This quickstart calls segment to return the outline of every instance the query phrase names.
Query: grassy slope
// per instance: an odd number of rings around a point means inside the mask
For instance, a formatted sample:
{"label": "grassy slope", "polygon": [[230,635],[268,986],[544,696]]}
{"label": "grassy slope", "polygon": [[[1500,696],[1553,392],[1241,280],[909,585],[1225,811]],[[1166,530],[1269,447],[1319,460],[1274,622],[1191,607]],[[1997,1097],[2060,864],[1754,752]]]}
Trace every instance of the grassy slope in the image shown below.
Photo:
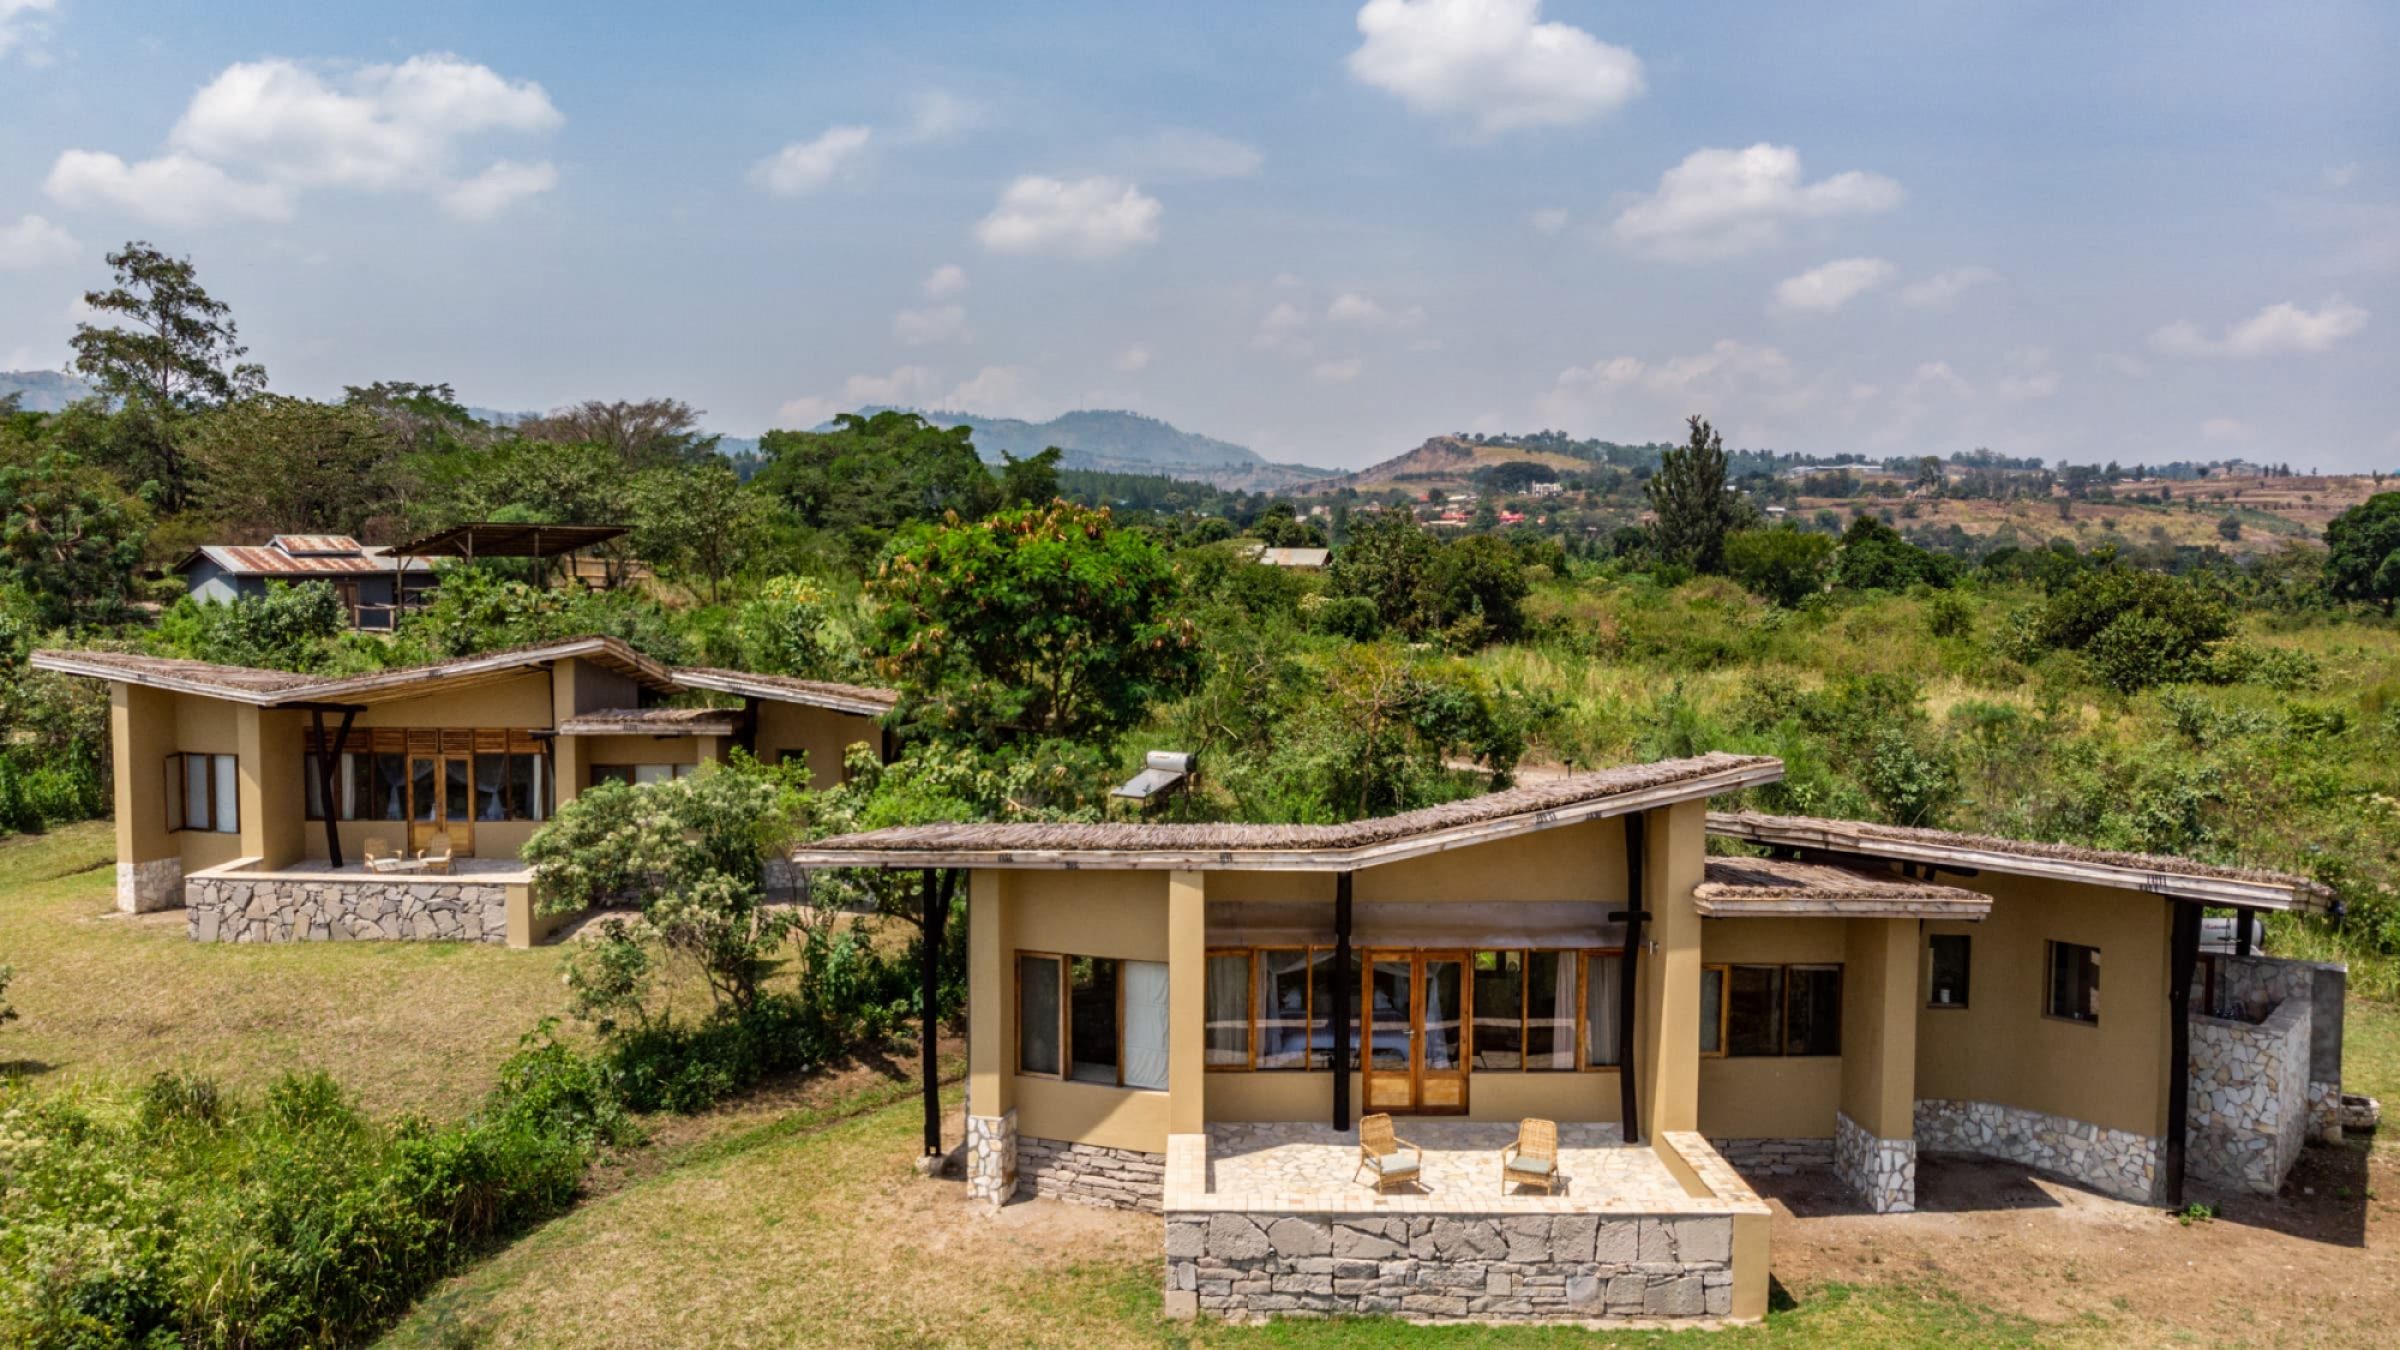
{"label": "grassy slope", "polygon": [[169,1067],[206,1073],[229,1086],[256,1086],[289,1069],[324,1068],[353,1089],[371,1111],[458,1114],[479,1099],[522,1034],[563,1006],[557,949],[525,951],[447,943],[232,945],[191,943],[177,915],[131,920],[113,913],[113,832],[105,821],[0,842],[0,962],[16,967],[9,997],[22,1019],[0,1030],[0,1069],[38,1076],[43,1083],[132,1081]]}
{"label": "grassy slope", "polygon": [[[767,1126],[564,1217],[426,1300],[385,1342],[391,1346],[745,1344],[1235,1344],[1357,1346],[1389,1344],[1478,1345],[1590,1344],[1584,1330],[1492,1326],[1409,1330],[1380,1320],[1281,1323],[1261,1328],[1182,1326],[1160,1320],[1155,1219],[1021,1205],[994,1219],[967,1211],[958,1185],[923,1183],[909,1164],[919,1118],[903,1083],[869,1089],[819,1115]],[[1615,1333],[1608,1344],[1771,1345],[2033,1344],[2038,1328],[1911,1285],[1815,1289],[1756,1328],[1724,1333]]]}

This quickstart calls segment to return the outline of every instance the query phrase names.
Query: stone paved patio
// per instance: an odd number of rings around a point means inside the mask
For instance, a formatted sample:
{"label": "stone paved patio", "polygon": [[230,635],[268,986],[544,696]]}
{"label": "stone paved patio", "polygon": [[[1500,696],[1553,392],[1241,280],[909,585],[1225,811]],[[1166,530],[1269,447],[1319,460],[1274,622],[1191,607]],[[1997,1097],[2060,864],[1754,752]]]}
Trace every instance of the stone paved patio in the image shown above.
{"label": "stone paved patio", "polygon": [[1308,1123],[1216,1123],[1208,1126],[1205,1192],[1211,1207],[1267,1210],[1439,1212],[1463,1209],[1582,1213],[1602,1212],[1669,1213],[1689,1210],[1694,1203],[1650,1146],[1624,1144],[1614,1124],[1562,1123],[1559,1130],[1562,1183],[1555,1196],[1545,1197],[1538,1188],[1501,1187],[1499,1151],[1517,1137],[1514,1123],[1405,1118],[1397,1122],[1400,1137],[1424,1148],[1423,1183],[1379,1195],[1363,1174],[1354,1182],[1359,1155],[1356,1133]]}

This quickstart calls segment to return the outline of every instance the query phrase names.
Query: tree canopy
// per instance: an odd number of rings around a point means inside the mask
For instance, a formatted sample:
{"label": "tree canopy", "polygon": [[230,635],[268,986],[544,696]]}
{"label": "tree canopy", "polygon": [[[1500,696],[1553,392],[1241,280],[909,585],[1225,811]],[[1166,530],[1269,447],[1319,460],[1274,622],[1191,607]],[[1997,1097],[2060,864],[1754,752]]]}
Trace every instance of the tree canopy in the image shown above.
{"label": "tree canopy", "polygon": [[1728,491],[1726,455],[1721,436],[1705,418],[1695,415],[1688,419],[1689,436],[1686,445],[1664,451],[1657,471],[1645,486],[1656,520],[1653,528],[1658,554],[1667,561],[1687,564],[1700,571],[1713,573],[1723,571],[1725,537],[1742,522],[1741,500]]}
{"label": "tree canopy", "polygon": [[2328,552],[2326,564],[2328,587],[2336,597],[2379,604],[2388,616],[2400,600],[2400,492],[2384,492],[2346,511],[2326,525]]}

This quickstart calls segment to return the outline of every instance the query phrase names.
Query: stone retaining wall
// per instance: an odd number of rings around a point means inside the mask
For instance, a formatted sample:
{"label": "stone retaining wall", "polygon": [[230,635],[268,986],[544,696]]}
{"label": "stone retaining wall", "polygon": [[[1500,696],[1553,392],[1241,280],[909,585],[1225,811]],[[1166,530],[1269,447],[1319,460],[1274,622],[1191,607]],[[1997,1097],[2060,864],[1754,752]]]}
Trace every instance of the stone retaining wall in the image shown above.
{"label": "stone retaining wall", "polygon": [[1709,1143],[1727,1163],[1743,1174],[1787,1176],[1809,1168],[1831,1167],[1834,1162],[1833,1140],[1818,1138],[1758,1138],[1754,1139],[1709,1139]]}
{"label": "stone retaining wall", "polygon": [[1920,1152],[1960,1152],[2011,1161],[2072,1180],[2108,1195],[2140,1203],[2161,1203],[2164,1140],[2016,1107],[1978,1101],[1919,1099],[1915,1105],[1915,1136]]}
{"label": "stone retaining wall", "polygon": [[184,880],[188,935],[196,941],[259,942],[370,940],[453,940],[502,944],[508,937],[507,887],[460,877],[387,880],[330,881],[237,872],[214,876],[203,873]]}
{"label": "stone retaining wall", "polygon": [[1723,1317],[1731,1312],[1733,1216],[1627,1217],[1591,1215],[1250,1215],[1223,1212],[1166,1216],[1166,1311],[1171,1317],[1203,1312],[1235,1321],[1277,1314],[1393,1314],[1417,1320],[1477,1317],[1540,1319]]}
{"label": "stone retaining wall", "polygon": [[116,901],[118,910],[127,913],[147,913],[179,907],[184,904],[183,883],[183,865],[180,857],[167,857],[144,862],[119,862],[116,866]]}
{"label": "stone retaining wall", "polygon": [[1907,1213],[1915,1210],[1917,1144],[1913,1139],[1878,1138],[1837,1109],[1833,1167],[1837,1176],[1875,1213]]}
{"label": "stone retaining wall", "polygon": [[2310,1127],[2309,1081],[2310,1005],[2305,989],[2283,1000],[2263,1023],[2199,1016],[2190,1018],[2188,1166],[2193,1174],[2216,1183],[2260,1194],[2273,1194],[2300,1153]]}
{"label": "stone retaining wall", "polygon": [[1161,1212],[1166,1158],[1161,1154],[1021,1136],[1015,1143],[1016,1186],[1031,1189],[1034,1193],[1074,1203],[1155,1213]]}

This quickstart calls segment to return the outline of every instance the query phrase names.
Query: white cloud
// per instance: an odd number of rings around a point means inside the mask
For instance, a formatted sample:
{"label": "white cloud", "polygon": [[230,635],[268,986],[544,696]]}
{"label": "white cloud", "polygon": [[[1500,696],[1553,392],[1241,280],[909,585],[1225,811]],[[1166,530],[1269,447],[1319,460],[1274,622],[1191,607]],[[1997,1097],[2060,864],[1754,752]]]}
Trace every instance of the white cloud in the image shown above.
{"label": "white cloud", "polygon": [[453,185],[442,192],[440,200],[445,210],[462,219],[485,220],[497,216],[521,200],[551,190],[559,180],[555,167],[547,162],[526,164],[503,160],[494,163],[473,177]]}
{"label": "white cloud", "polygon": [[1014,180],[1003,192],[994,210],[975,226],[975,234],[985,247],[1001,253],[1048,253],[1089,260],[1103,259],[1157,241],[1163,206],[1130,182],[1104,176],[1069,181],[1031,174]]}
{"label": "white cloud", "polygon": [[777,197],[798,197],[822,188],[866,150],[874,134],[869,126],[835,125],[809,141],[793,141],[753,165],[747,179],[755,187]]}
{"label": "white cloud", "polygon": [[1970,289],[1997,281],[1999,276],[1993,269],[1979,265],[1971,265],[1936,274],[1903,287],[1898,296],[1904,304],[1921,309],[1943,309],[1949,306]]}
{"label": "white cloud", "polygon": [[2137,379],[2146,377],[2150,369],[2149,364],[2137,358],[2120,353],[2106,353],[2095,359],[2102,368],[2126,378]]}
{"label": "white cloud", "polygon": [[2008,370],[1994,384],[1995,391],[2002,399],[2015,402],[2033,401],[2054,396],[2061,387],[2061,376],[2052,365],[2049,350],[2039,347],[2027,347],[2011,350],[2006,359]]}
{"label": "white cloud", "polygon": [[1026,386],[1026,372],[1018,367],[993,366],[984,368],[975,375],[953,387],[934,401],[934,406],[942,410],[991,416],[1039,419],[1047,410],[1034,401]]}
{"label": "white cloud", "polygon": [[1543,235],[1556,235],[1565,229],[1570,220],[1570,213],[1564,208],[1540,208],[1528,214],[1527,223],[1536,232]]}
{"label": "white cloud", "polygon": [[1213,133],[1192,129],[1168,128],[1139,139],[1120,144],[1114,157],[1135,175],[1155,180],[1188,182],[1244,178],[1255,175],[1264,164],[1264,153],[1252,145]]}
{"label": "white cloud", "polygon": [[2337,191],[2349,188],[2357,181],[2361,167],[2355,162],[2335,166],[2329,166],[2323,172],[2323,178],[2327,187]]}
{"label": "white cloud", "polygon": [[922,345],[963,340],[968,337],[965,308],[957,303],[914,309],[903,309],[894,315],[892,326],[895,337],[907,345]]}
{"label": "white cloud", "polygon": [[1661,258],[1687,260],[1731,256],[1780,243],[1787,222],[1876,213],[1895,208],[1906,196],[1898,182],[1872,173],[1851,171],[1804,183],[1800,155],[1793,147],[1759,143],[1744,149],[1701,149],[1664,173],[1656,190],[1632,202],[1615,219],[1611,232],[1622,243]]}
{"label": "white cloud", "polygon": [[914,141],[930,141],[947,139],[980,125],[983,119],[982,106],[960,96],[936,89],[919,92],[913,101],[913,117],[906,138]]}
{"label": "white cloud", "polygon": [[963,268],[956,264],[942,264],[929,273],[921,285],[922,294],[929,299],[939,299],[963,293],[969,286],[969,280]]}
{"label": "white cloud", "polygon": [[1113,361],[1114,368],[1121,373],[1134,373],[1145,369],[1153,358],[1153,351],[1145,344],[1136,342],[1123,349]]}
{"label": "white cloud", "polygon": [[1853,258],[1831,261],[1780,282],[1774,290],[1774,307],[1788,312],[1829,313],[1838,311],[1852,299],[1889,281],[1896,269],[1888,261],[1878,258]]}
{"label": "white cloud", "polygon": [[463,177],[456,167],[472,140],[491,134],[541,135],[563,126],[564,118],[538,82],[513,80],[449,53],[427,53],[393,64],[319,68],[279,59],[233,64],[195,94],[170,133],[168,154],[131,164],[112,154],[74,150],[63,153],[51,173],[49,189],[59,200],[114,205],[169,224],[229,217],[272,218],[288,215],[298,194],[315,188],[427,195],[462,217],[481,217],[556,185],[553,166],[498,160]]}
{"label": "white cloud", "polygon": [[68,232],[39,215],[28,213],[14,226],[0,227],[0,269],[25,269],[68,262],[77,256],[80,246]]}
{"label": "white cloud", "polygon": [[180,152],[132,164],[110,153],[70,150],[61,154],[44,183],[44,191],[53,199],[74,208],[116,208],[161,224],[190,225],[228,218],[283,219],[292,214],[292,195],[277,185],[237,181],[215,166]]}
{"label": "white cloud", "polygon": [[2369,311],[2334,296],[2313,312],[2286,301],[2269,305],[2251,317],[2229,326],[2220,338],[2212,338],[2192,322],[2180,321],[2156,329],[2150,337],[2153,348],[2169,355],[2245,359],[2292,353],[2321,353],[2363,329],[2370,317]]}
{"label": "white cloud", "polygon": [[1711,416],[1731,441],[1741,435],[1759,435],[1772,419],[1795,415],[1818,398],[1818,390],[1798,380],[1792,360],[1775,347],[1721,339],[1702,352],[1653,360],[1624,354],[1564,370],[1535,401],[1535,416],[1546,425],[1573,426],[1603,416],[1616,428],[1679,427],[1684,416],[1694,413]]}
{"label": "white cloud", "polygon": [[777,421],[780,426],[802,429],[814,428],[830,420],[835,413],[843,410],[833,400],[817,396],[805,396],[784,402],[778,410]]}
{"label": "white cloud", "polygon": [[[0,0],[0,57],[6,57],[12,49],[27,45],[41,37],[47,27],[40,16],[55,10],[56,0]],[[29,57],[39,63],[38,52]]]}
{"label": "white cloud", "polygon": [[1572,367],[1557,376],[1556,387],[1563,389],[1590,389],[1604,394],[1619,390],[1636,390],[1662,396],[1682,396],[1721,386],[1729,379],[1781,383],[1791,378],[1791,362],[1775,347],[1746,344],[1734,339],[1721,339],[1706,352],[1653,363],[1632,356],[1609,357],[1586,367]]}
{"label": "white cloud", "polygon": [[2205,440],[2218,442],[2246,440],[2252,436],[2252,428],[2240,420],[2228,417],[2214,417],[2201,422],[2199,435]]}
{"label": "white cloud", "polygon": [[1314,344],[1305,334],[1311,323],[1307,314],[1291,302],[1279,300],[1262,318],[1250,343],[1254,349],[1296,357],[1313,354]]}
{"label": "white cloud", "polygon": [[1353,78],[1395,95],[1417,111],[1464,123],[1483,136],[1529,127],[1576,124],[1615,111],[1644,92],[1643,64],[1632,51],[1605,43],[1571,24],[1540,21],[1540,0],[1367,0],[1355,18],[1364,43],[1347,58]]}
{"label": "white cloud", "polygon": [[904,365],[885,375],[860,374],[851,376],[844,384],[844,402],[852,409],[868,406],[916,406],[933,386],[933,375],[925,366]]}
{"label": "white cloud", "polygon": [[1336,297],[1329,305],[1325,316],[1328,322],[1370,329],[1397,329],[1412,328],[1422,324],[1426,317],[1424,310],[1414,306],[1398,311],[1390,310],[1368,297],[1352,292],[1346,292]]}
{"label": "white cloud", "polygon": [[1320,362],[1311,368],[1310,375],[1318,381],[1332,383],[1344,383],[1354,379],[1364,371],[1364,362],[1355,356]]}

